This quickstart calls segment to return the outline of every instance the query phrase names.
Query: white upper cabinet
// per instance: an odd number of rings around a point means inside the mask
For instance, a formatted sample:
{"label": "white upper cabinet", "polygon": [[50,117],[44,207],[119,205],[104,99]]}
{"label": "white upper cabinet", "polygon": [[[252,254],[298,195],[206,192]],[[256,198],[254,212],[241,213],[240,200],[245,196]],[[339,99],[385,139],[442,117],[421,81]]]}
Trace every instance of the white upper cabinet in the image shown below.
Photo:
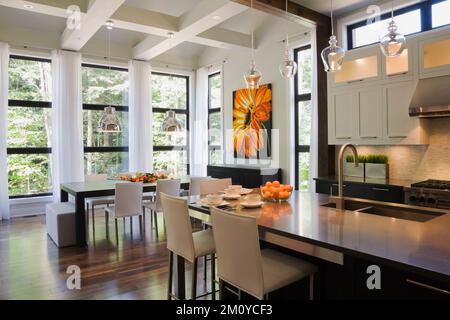
{"label": "white upper cabinet", "polygon": [[419,42],[419,72],[421,78],[446,75],[450,74],[450,31],[447,31],[446,33],[427,38]]}
{"label": "white upper cabinet", "polygon": [[368,89],[363,89],[358,92],[357,112],[358,118],[358,138],[364,143],[368,143],[377,142],[381,139],[383,134],[382,129],[382,123],[383,117],[381,100],[381,90],[376,88],[375,89],[367,88]]}
{"label": "white upper cabinet", "polygon": [[345,143],[355,139],[355,119],[356,103],[357,99],[355,94],[350,92],[342,92],[332,96],[332,102],[329,106],[329,139],[335,142],[336,144]]}

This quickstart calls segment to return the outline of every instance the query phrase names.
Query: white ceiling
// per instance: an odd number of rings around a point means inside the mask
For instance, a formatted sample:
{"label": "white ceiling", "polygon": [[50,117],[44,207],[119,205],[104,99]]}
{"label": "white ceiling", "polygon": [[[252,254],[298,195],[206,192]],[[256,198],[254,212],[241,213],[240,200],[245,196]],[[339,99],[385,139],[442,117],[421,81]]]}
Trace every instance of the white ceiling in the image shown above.
{"label": "white ceiling", "polygon": [[139,8],[157,12],[169,15],[178,17],[203,0],[141,0],[128,0],[124,3],[127,5]]}
{"label": "white ceiling", "polygon": [[[334,10],[336,16],[342,15],[369,5],[378,2],[373,0],[333,0],[333,4]],[[289,0],[296,3],[297,3],[313,10],[319,12],[323,14],[330,15],[330,8],[331,0]]]}
{"label": "white ceiling", "polygon": [[53,33],[61,33],[65,30],[66,23],[65,19],[53,16],[38,14],[33,12],[6,7],[0,6],[0,25],[4,26],[8,26],[9,28],[13,28],[17,27],[31,29],[41,31],[49,31]]}

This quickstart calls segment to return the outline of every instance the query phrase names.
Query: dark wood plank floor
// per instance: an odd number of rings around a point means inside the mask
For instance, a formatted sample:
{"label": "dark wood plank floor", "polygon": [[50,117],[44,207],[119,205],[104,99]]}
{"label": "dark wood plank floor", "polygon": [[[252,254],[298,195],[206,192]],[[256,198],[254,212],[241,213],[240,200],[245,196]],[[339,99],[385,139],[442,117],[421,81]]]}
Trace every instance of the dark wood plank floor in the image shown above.
{"label": "dark wood plank floor", "polygon": [[[92,224],[89,225],[89,245],[85,248],[66,248],[58,249],[46,233],[45,216],[18,218],[0,222],[0,299],[144,299],[166,299],[168,268],[168,253],[166,246],[163,222],[160,214],[158,236],[156,238],[156,230],[150,228],[149,213],[146,222],[145,240],[140,239],[138,218],[133,221],[133,234],[130,233],[130,227],[128,218],[124,228],[122,219],[119,225],[119,246],[116,245],[114,223],[110,224],[110,240],[106,238],[105,222],[103,211],[99,209],[96,213],[96,231],[94,239],[92,232]],[[69,265],[78,265],[81,269],[81,290],[67,290],[66,281],[69,276],[66,272]],[[204,293],[205,285],[203,278],[203,264],[199,261],[198,286],[198,295]],[[190,298],[191,267],[187,262],[186,289],[187,298]]]}

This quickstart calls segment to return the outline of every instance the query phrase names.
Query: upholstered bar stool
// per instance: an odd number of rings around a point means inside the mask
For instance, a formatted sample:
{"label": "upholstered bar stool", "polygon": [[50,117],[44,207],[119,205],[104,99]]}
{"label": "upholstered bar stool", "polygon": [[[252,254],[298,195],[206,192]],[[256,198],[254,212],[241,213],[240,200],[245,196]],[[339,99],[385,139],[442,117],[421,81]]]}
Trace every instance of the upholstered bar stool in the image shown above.
{"label": "upholstered bar stool", "polygon": [[109,234],[109,216],[115,220],[116,241],[118,245],[118,219],[129,217],[130,219],[130,229],[132,234],[133,227],[132,220],[134,216],[139,216],[140,231],[141,239],[143,238],[142,215],[141,211],[142,205],[142,201],[143,183],[130,183],[124,182],[122,183],[117,183],[115,189],[115,207],[108,207],[105,209],[106,217],[106,228],[108,236]]}
{"label": "upholstered bar stool", "polygon": [[[192,291],[191,295],[193,300],[211,293],[215,299],[215,258],[214,260],[215,249],[213,235],[211,229],[192,233],[187,200],[179,197],[170,196],[163,193],[160,195],[162,205],[163,213],[165,221],[167,234],[167,248],[169,251],[169,270],[168,289],[167,296],[169,300],[172,298],[178,299],[172,293],[173,263],[173,256],[174,254],[183,258],[193,264]],[[197,274],[198,268],[197,261],[199,257],[212,255],[211,272],[211,292],[197,297]]]}
{"label": "upholstered bar stool", "polygon": [[310,299],[313,299],[313,289],[314,275],[317,271],[317,267],[310,263],[288,255],[269,249],[260,250],[259,235],[255,217],[232,214],[216,208],[211,208],[212,220],[218,263],[218,275],[220,279],[261,300],[268,297],[269,293],[305,278],[309,276],[309,291]]}
{"label": "upholstered bar stool", "polygon": [[156,189],[156,195],[154,201],[148,202],[144,202],[142,208],[143,212],[144,228],[145,231],[145,217],[146,209],[149,209],[151,212],[151,226],[153,226],[153,218],[155,222],[156,233],[158,236],[158,228],[157,213],[161,212],[162,208],[161,203],[161,192],[173,196],[179,196],[180,192],[181,180],[179,179],[163,179],[157,180]]}

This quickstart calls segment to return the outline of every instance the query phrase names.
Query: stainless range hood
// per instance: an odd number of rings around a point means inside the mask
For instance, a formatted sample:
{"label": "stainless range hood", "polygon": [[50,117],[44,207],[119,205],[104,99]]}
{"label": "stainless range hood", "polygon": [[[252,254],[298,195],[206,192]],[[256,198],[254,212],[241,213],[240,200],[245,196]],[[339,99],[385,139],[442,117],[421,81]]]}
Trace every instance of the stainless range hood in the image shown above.
{"label": "stainless range hood", "polygon": [[410,105],[409,112],[410,116],[417,116],[423,118],[450,117],[450,76],[441,76],[432,78],[420,79],[418,83]]}

